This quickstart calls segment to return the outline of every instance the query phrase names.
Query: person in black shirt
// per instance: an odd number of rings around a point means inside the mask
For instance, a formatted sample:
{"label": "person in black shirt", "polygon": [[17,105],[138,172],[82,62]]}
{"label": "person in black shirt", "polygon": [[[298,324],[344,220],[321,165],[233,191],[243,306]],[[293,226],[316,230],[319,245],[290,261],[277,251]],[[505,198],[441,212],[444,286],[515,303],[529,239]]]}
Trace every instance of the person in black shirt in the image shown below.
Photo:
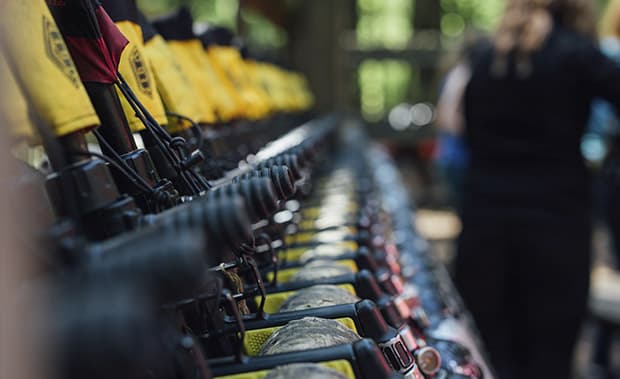
{"label": "person in black shirt", "polygon": [[475,319],[500,379],[521,378],[570,378],[571,358],[580,327],[585,315],[589,284],[591,231],[590,178],[580,152],[580,141],[588,120],[592,100],[599,96],[620,110],[620,67],[601,53],[596,43],[594,14],[591,0],[508,0],[506,10],[493,42],[479,48],[470,67],[470,80],[464,92],[466,139],[470,152],[470,164],[462,214],[463,229],[459,241],[455,280],[465,302]]}

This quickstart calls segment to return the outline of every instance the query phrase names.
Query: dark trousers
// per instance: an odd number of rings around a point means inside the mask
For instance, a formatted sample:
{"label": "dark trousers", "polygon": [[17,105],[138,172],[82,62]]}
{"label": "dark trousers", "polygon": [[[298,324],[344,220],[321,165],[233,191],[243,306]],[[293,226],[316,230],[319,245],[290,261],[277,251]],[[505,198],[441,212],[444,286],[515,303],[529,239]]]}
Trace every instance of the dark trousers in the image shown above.
{"label": "dark trousers", "polygon": [[[600,207],[609,233],[611,245],[612,258],[614,262],[616,270],[620,270],[620,184],[616,176],[610,177],[603,177],[601,181],[602,186],[601,197],[603,200]],[[609,370],[614,335],[619,330],[618,325],[604,320],[595,320],[594,331],[594,348],[592,356],[592,362],[602,368]],[[618,164],[616,159],[616,166]]]}
{"label": "dark trousers", "polygon": [[521,209],[470,203],[465,206],[463,217],[463,230],[459,242],[455,271],[456,284],[481,333],[493,365],[497,371],[500,379],[522,378],[535,379],[569,379],[572,362],[572,353],[586,310],[590,269],[591,227],[589,209],[574,210],[569,206],[555,209]]}
{"label": "dark trousers", "polygon": [[608,180],[605,183],[606,189],[605,187],[606,192],[604,196],[606,200],[604,215],[605,219],[611,239],[611,249],[615,265],[615,268],[620,270],[620,182]]}

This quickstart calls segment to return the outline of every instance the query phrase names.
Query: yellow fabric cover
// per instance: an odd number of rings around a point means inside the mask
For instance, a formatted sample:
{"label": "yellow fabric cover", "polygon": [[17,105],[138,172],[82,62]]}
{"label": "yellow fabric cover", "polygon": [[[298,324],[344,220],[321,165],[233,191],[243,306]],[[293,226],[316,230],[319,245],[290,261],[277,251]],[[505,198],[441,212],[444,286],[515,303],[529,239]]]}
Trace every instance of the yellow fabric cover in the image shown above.
{"label": "yellow fabric cover", "polygon": [[278,95],[280,99],[281,109],[284,111],[290,111],[293,109],[293,105],[294,99],[292,98],[288,87],[285,71],[274,65],[268,65],[268,74],[271,79],[271,85],[274,90]]}
{"label": "yellow fabric cover", "polygon": [[253,62],[255,80],[269,96],[273,104],[273,108],[277,111],[286,111],[288,101],[286,92],[283,89],[281,78],[278,70],[274,65],[263,63]]}
{"label": "yellow fabric cover", "polygon": [[[347,379],[355,379],[355,374],[352,366],[350,362],[346,360],[333,360],[335,361],[322,362],[318,363],[324,366],[335,370],[341,373],[347,377]],[[262,371],[249,372],[217,377],[214,379],[262,379],[268,374],[270,370],[260,370]]]}
{"label": "yellow fabric cover", "polygon": [[201,70],[198,61],[194,58],[190,48],[188,46],[200,41],[167,41],[168,47],[175,57],[180,69],[188,79],[193,91],[197,95],[196,100],[200,108],[202,121],[206,123],[213,123],[218,121],[215,104],[211,101],[210,92],[208,88],[209,82],[208,78],[205,72]]}
{"label": "yellow fabric cover", "polygon": [[[211,123],[215,121],[215,116],[210,108],[201,107],[199,101],[199,95],[191,84],[189,79],[182,70],[176,58],[164,39],[160,35],[156,35],[145,43],[144,50],[155,77],[156,86],[166,110],[186,116],[199,123]],[[191,125],[189,122],[180,120],[176,118],[169,118],[168,129],[171,133],[189,128]]]}
{"label": "yellow fabric cover", "polygon": [[200,94],[203,101],[203,106],[209,107],[215,110],[217,120],[223,122],[243,117],[243,105],[232,84],[228,81],[223,82],[217,75],[199,40],[195,39],[191,40],[178,41],[174,40],[167,42],[173,51],[179,63],[190,79],[195,85]]}
{"label": "yellow fabric cover", "polygon": [[266,81],[264,73],[263,68],[260,64],[253,60],[248,59],[244,61],[247,74],[249,80],[251,81],[255,88],[258,88],[262,93],[266,102],[270,112],[278,112],[278,107],[276,102],[272,95],[269,91],[268,84]]}
{"label": "yellow fabric cover", "polygon": [[2,83],[2,92],[0,95],[0,114],[11,137],[17,140],[24,140],[32,144],[36,142],[33,126],[29,116],[28,106],[23,94],[11,72],[4,56],[0,54],[0,83]]}
{"label": "yellow fabric cover", "polygon": [[202,54],[204,58],[204,66],[209,77],[212,82],[215,90],[214,98],[218,108],[218,113],[221,115],[222,121],[243,118],[247,116],[248,109],[246,104],[243,99],[239,90],[227,75],[225,75],[214,63],[211,57],[202,48]]}
{"label": "yellow fabric cover", "polygon": [[306,77],[299,73],[293,73],[292,76],[296,90],[298,93],[300,103],[299,104],[299,110],[307,110],[311,108],[314,104],[315,99],[310,89]]}
{"label": "yellow fabric cover", "polygon": [[250,66],[250,71],[254,81],[259,84],[270,97],[278,111],[299,111],[309,109],[314,103],[314,97],[309,89],[308,84],[304,76],[298,73],[287,71],[271,64],[254,62],[250,62],[246,63]]}
{"label": "yellow fabric cover", "polygon": [[270,111],[270,104],[267,96],[261,88],[257,86],[250,78],[249,68],[246,65],[239,51],[235,47],[214,45],[208,47],[207,52],[216,69],[218,75],[229,81],[234,85],[236,90],[240,95],[245,107],[245,116],[250,119],[259,119],[267,116]]}
{"label": "yellow fabric cover", "polygon": [[[246,330],[244,339],[243,341],[244,353],[250,356],[257,356],[261,348],[270,336],[276,331],[283,326],[278,326],[280,327],[275,327],[251,330]],[[341,318],[335,320],[357,333],[358,333],[355,323],[351,318]]]}
{"label": "yellow fabric cover", "polygon": [[54,135],[61,136],[77,131],[89,129],[100,124],[99,120],[87,94],[68,50],[53,18],[44,0],[5,0],[0,3],[0,14],[4,16],[0,28],[0,38],[3,38],[7,49],[6,54],[16,80],[22,90],[23,97],[52,129]]}
{"label": "yellow fabric cover", "polygon": [[[164,106],[157,90],[153,72],[146,59],[144,48],[142,32],[140,26],[130,21],[115,22],[117,26],[129,42],[122,54],[119,66],[119,71],[133,91],[139,100],[159,124],[163,125],[167,124],[167,118],[165,112]],[[145,129],[144,124],[136,117],[133,109],[123,95],[119,92],[122,106],[130,126],[132,132],[138,132]]]}

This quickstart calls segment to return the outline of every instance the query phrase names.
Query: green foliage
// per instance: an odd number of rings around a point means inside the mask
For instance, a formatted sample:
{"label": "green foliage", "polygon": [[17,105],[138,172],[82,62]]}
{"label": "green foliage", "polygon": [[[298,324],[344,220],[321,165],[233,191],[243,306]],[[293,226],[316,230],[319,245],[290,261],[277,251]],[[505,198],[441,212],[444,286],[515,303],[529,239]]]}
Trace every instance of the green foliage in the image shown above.
{"label": "green foliage", "polygon": [[[358,19],[356,31],[358,47],[364,49],[384,48],[389,49],[405,49],[413,34],[413,23],[414,0],[357,0]],[[360,104],[362,112],[365,118],[371,121],[379,121],[384,115],[386,110],[398,104],[408,93],[412,76],[412,67],[406,61],[392,60],[365,60],[360,66],[358,72],[358,84],[360,91]]]}
{"label": "green foliage", "polygon": [[[239,0],[137,0],[140,8],[148,17],[155,17],[163,15],[173,10],[181,5],[185,5],[189,7],[196,22],[205,22],[227,27],[235,30],[237,27],[237,14],[239,11]],[[279,49],[285,46],[287,42],[287,35],[281,28],[275,25],[269,20],[255,11],[245,9],[241,11],[241,17],[246,27],[246,38],[248,43],[254,47],[265,49]],[[295,5],[296,0],[288,0],[287,5],[293,7]]]}
{"label": "green foliage", "polygon": [[188,6],[191,10],[195,20],[207,22],[231,28],[236,28],[236,17],[239,4],[239,0],[137,0],[139,8],[149,17],[155,17],[163,15],[173,10],[179,6],[184,5]]}
{"label": "green foliage", "polygon": [[194,0],[189,1],[191,10],[195,20],[198,21],[203,21],[230,28],[234,30],[237,24],[237,14],[239,6],[239,0]]}
{"label": "green foliage", "polygon": [[[411,93],[410,88],[419,88],[419,77],[417,68],[409,62],[396,60],[365,60],[359,68],[358,75],[358,82],[360,93],[360,105],[363,116],[371,121],[379,121],[394,106],[406,100]],[[359,49],[369,49],[384,48],[397,50],[406,48],[415,32],[414,18],[415,0],[357,0],[358,18],[356,32]],[[450,38],[461,37],[469,27],[481,30],[492,30],[498,22],[504,7],[505,0],[439,0],[441,7],[441,16],[440,27],[443,35]]]}
{"label": "green foliage", "polygon": [[412,67],[407,61],[395,60],[370,60],[363,61],[359,68],[358,83],[360,90],[360,97],[362,113],[365,118],[371,121],[378,121],[384,116],[385,112],[399,103],[408,95],[414,74]]}
{"label": "green foliage", "polygon": [[247,31],[245,37],[249,45],[255,48],[265,49],[267,50],[283,48],[287,42],[287,34],[283,29],[273,23],[262,15],[254,11],[244,9],[241,13],[241,17],[246,26]]}
{"label": "green foliage", "polygon": [[405,48],[411,37],[413,32],[413,26],[411,21],[413,18],[413,0],[358,0],[357,5],[358,11],[357,34],[358,45],[362,48],[372,48],[381,47],[393,49],[400,49]]}
{"label": "green foliage", "polygon": [[469,26],[483,30],[490,30],[494,28],[502,14],[505,3],[505,0],[441,0],[440,4],[443,13],[441,25],[443,33],[452,37],[460,35],[464,32],[466,27]]}
{"label": "green foliage", "polygon": [[609,0],[597,0],[597,4],[599,12],[602,12],[605,8],[609,2]]}
{"label": "green foliage", "polygon": [[180,4],[180,0],[137,0],[138,7],[144,12],[147,17],[155,17],[160,16],[169,12]]}

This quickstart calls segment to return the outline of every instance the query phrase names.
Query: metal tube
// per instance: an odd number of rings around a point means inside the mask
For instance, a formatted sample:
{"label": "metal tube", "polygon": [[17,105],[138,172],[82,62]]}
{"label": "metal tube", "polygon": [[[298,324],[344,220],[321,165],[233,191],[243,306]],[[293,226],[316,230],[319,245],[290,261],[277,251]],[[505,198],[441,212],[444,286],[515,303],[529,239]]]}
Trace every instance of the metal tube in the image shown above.
{"label": "metal tube", "polygon": [[[100,132],[106,140],[116,152],[120,155],[135,151],[137,147],[131,133],[130,128],[124,113],[118,96],[113,85],[90,82],[84,82],[85,87],[97,114],[101,122]],[[109,153],[104,151],[104,154]]]}

